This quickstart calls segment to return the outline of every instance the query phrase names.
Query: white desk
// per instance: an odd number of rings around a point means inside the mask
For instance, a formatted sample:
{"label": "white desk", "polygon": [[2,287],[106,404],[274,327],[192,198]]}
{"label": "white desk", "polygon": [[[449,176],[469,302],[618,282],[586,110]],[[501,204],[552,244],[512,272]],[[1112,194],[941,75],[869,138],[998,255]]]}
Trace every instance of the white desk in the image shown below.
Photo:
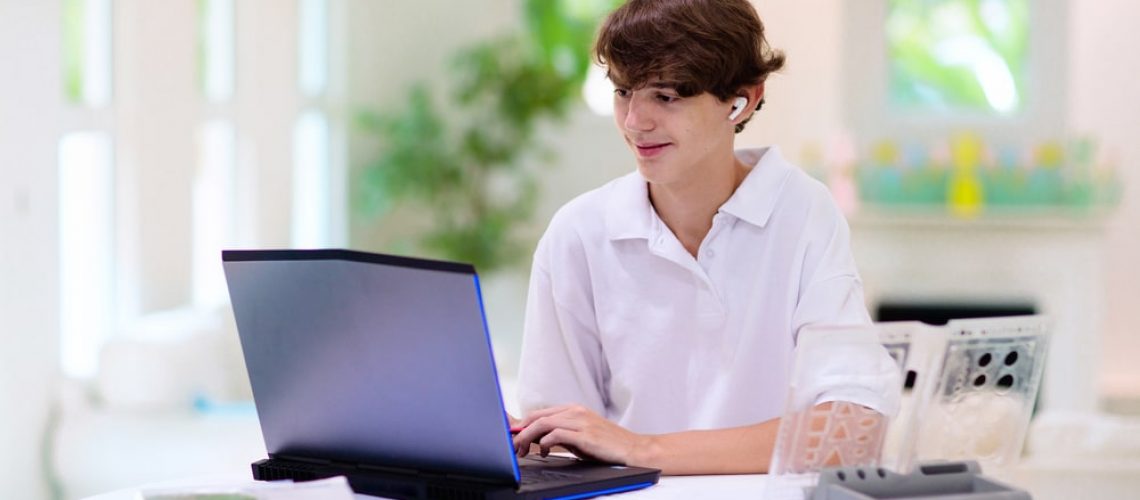
{"label": "white desk", "polygon": [[[793,489],[785,488],[769,488],[769,478],[765,475],[733,475],[729,476],[683,476],[677,477],[663,476],[658,484],[652,487],[607,498],[626,500],[687,500],[699,498],[787,500],[802,500],[802,496]],[[209,484],[236,484],[252,480],[247,476],[223,476],[187,479],[151,484],[90,497],[86,500],[138,500],[139,489],[176,487]],[[379,497],[357,494],[357,500],[375,500]]]}
{"label": "white desk", "polygon": [[622,494],[612,498],[624,500],[672,500],[709,498],[722,499],[802,500],[803,496],[800,490],[786,486],[779,486],[766,475],[724,475],[720,476],[662,476],[658,485],[646,489]]}

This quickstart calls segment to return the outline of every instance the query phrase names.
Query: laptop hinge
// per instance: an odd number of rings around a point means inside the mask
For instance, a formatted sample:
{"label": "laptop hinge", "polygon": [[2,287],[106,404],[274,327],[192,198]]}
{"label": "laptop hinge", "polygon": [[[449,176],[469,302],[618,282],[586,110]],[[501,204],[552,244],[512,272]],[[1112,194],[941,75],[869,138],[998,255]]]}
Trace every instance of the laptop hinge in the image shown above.
{"label": "laptop hinge", "polygon": [[443,479],[499,486],[506,485],[514,485],[514,481],[500,481],[484,477],[434,470],[412,469],[381,465],[357,463],[353,465],[358,469],[364,471],[371,471],[413,476],[425,479]]}
{"label": "laptop hinge", "polygon": [[504,481],[482,477],[459,474],[449,473],[442,476],[448,479],[466,482],[471,482],[489,485],[500,486],[510,486],[514,487],[518,485],[513,481]]}
{"label": "laptop hinge", "polygon": [[381,472],[413,476],[420,475],[420,472],[414,469],[405,468],[372,464],[355,463],[354,466],[360,470]]}
{"label": "laptop hinge", "polygon": [[336,467],[343,469],[355,469],[363,471],[369,471],[427,478],[437,478],[499,486],[518,486],[512,481],[505,481],[477,476],[434,470],[422,470],[375,464],[373,463],[343,462],[326,459],[280,454],[269,454],[270,458],[280,460],[285,460],[309,464]]}
{"label": "laptop hinge", "polygon": [[271,459],[284,460],[299,462],[318,465],[329,465],[333,464],[333,460],[317,458],[282,454],[270,453],[269,456]]}

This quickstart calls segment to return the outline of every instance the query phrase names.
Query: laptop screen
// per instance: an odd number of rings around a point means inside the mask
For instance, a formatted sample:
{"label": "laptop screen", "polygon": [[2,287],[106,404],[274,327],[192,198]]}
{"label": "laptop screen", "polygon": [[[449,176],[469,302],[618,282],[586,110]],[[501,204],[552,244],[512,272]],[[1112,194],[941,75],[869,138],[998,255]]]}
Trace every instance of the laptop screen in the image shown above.
{"label": "laptop screen", "polygon": [[483,313],[477,274],[469,265],[339,250],[223,251],[224,267],[238,330],[267,450],[273,456],[330,460],[397,468],[445,472],[518,483],[518,472]]}

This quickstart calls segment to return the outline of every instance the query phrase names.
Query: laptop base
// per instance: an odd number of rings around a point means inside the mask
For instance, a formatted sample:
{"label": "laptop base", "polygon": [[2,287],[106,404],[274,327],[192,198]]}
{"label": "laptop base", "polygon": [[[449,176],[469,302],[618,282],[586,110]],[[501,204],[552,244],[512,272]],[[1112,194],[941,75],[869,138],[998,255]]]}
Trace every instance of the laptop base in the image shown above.
{"label": "laptop base", "polygon": [[[322,463],[276,458],[264,459],[251,464],[253,479],[265,481],[284,480],[305,481],[345,475],[353,491],[358,493],[402,500],[424,499],[475,500],[528,500],[568,498],[579,499],[645,488],[658,483],[659,470],[616,466],[609,468],[572,459],[550,457],[539,459],[521,459],[520,462],[547,462],[533,470],[546,481],[529,485],[524,473],[523,486],[483,482],[478,479],[447,474],[428,474],[411,471],[399,471],[360,467],[349,464]],[[591,480],[583,481],[576,471],[588,471]],[[598,472],[613,470],[612,478]],[[635,476],[638,481],[631,484],[631,475]]]}

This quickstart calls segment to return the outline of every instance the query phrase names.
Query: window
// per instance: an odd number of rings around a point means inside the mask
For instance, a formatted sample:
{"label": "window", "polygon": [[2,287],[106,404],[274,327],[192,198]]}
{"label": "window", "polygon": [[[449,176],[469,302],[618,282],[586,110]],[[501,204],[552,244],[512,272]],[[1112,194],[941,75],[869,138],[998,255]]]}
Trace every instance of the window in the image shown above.
{"label": "window", "polygon": [[[344,23],[344,3],[325,0],[300,0],[287,8],[262,9],[262,4],[227,0],[193,0],[171,10],[146,2],[116,2],[112,0],[62,0],[60,101],[68,103],[58,145],[61,290],[62,360],[65,374],[83,377],[95,374],[100,350],[113,333],[130,327],[135,316],[173,307],[215,308],[228,300],[220,257],[221,249],[264,245],[329,246],[344,240],[344,145],[337,73],[342,70],[346,35],[331,27]],[[133,21],[151,20],[160,11],[171,15],[157,19],[163,29],[125,29],[117,33],[111,14],[120,12]],[[175,199],[163,199],[159,213],[140,221],[134,210],[148,210],[157,183]],[[176,234],[179,253],[172,256],[153,240],[164,236]],[[144,49],[125,51],[121,68],[115,68],[112,48],[120,44]],[[283,86],[288,92],[258,93],[261,85]],[[115,90],[129,87],[143,90],[115,97]],[[173,125],[169,130],[161,126],[169,115]],[[268,40],[281,46],[262,51]],[[292,190],[283,180],[294,178]]]}
{"label": "window", "polygon": [[298,119],[294,132],[293,212],[292,245],[296,248],[317,248],[331,245],[330,223],[332,219],[329,139],[329,125],[324,113],[316,110],[310,110],[303,113]]}
{"label": "window", "polygon": [[860,152],[885,139],[900,144],[937,144],[965,129],[995,144],[1020,144],[1044,141],[1065,135],[1066,106],[1057,104],[1065,101],[1067,82],[1068,21],[1067,0],[866,0],[857,7],[843,10],[844,37],[840,53],[841,96],[844,124]]}
{"label": "window", "polygon": [[61,60],[63,77],[62,100],[69,105],[65,116],[64,129],[58,148],[59,195],[61,366],[66,376],[91,377],[97,369],[99,348],[115,326],[115,236],[116,229],[114,140],[110,117],[112,101],[111,0],[65,0],[62,5],[63,19]]}
{"label": "window", "polygon": [[298,69],[297,82],[302,110],[296,120],[293,133],[292,218],[291,241],[293,248],[316,248],[333,246],[341,240],[336,230],[341,218],[337,208],[342,198],[339,194],[334,145],[334,131],[330,123],[329,75],[330,67],[329,0],[298,0]]}
{"label": "window", "polygon": [[1025,89],[1024,74],[1028,44],[1028,0],[985,0],[975,1],[947,0],[891,0],[886,23],[886,32],[889,55],[889,92],[891,104],[900,109],[948,111],[960,110],[981,111],[1010,114],[1021,109]]}
{"label": "window", "polygon": [[193,216],[193,302],[200,306],[215,306],[227,303],[228,296],[220,256],[221,250],[230,246],[235,238],[234,230],[235,198],[235,130],[228,120],[216,119],[203,124],[199,133],[199,162],[194,180],[192,198]]}
{"label": "window", "polygon": [[71,104],[95,108],[107,106],[111,98],[111,0],[63,0],[63,76],[65,101]]}
{"label": "window", "polygon": [[71,132],[61,139],[59,149],[59,219],[60,245],[62,364],[65,374],[78,377],[93,376],[97,368],[99,348],[113,328],[114,264],[114,167],[111,137],[108,133],[99,131]]}
{"label": "window", "polygon": [[298,79],[303,97],[316,98],[324,95],[327,87],[329,63],[328,44],[328,0],[299,0],[299,72]]}
{"label": "window", "polygon": [[209,102],[225,102],[232,97],[234,86],[234,45],[234,9],[233,0],[198,0],[199,21],[198,58],[199,78],[202,91]]}
{"label": "window", "polygon": [[589,109],[599,116],[613,116],[613,101],[614,89],[613,85],[606,76],[605,71],[602,67],[596,64],[591,64],[587,74],[583,89],[583,97]]}
{"label": "window", "polygon": [[192,204],[192,301],[197,306],[209,308],[227,303],[228,296],[220,254],[221,250],[234,246],[238,219],[235,184],[237,176],[236,149],[237,135],[232,117],[235,73],[235,33],[233,0],[198,0],[198,68],[199,88],[203,101],[204,121],[198,131],[198,160],[193,181]]}

